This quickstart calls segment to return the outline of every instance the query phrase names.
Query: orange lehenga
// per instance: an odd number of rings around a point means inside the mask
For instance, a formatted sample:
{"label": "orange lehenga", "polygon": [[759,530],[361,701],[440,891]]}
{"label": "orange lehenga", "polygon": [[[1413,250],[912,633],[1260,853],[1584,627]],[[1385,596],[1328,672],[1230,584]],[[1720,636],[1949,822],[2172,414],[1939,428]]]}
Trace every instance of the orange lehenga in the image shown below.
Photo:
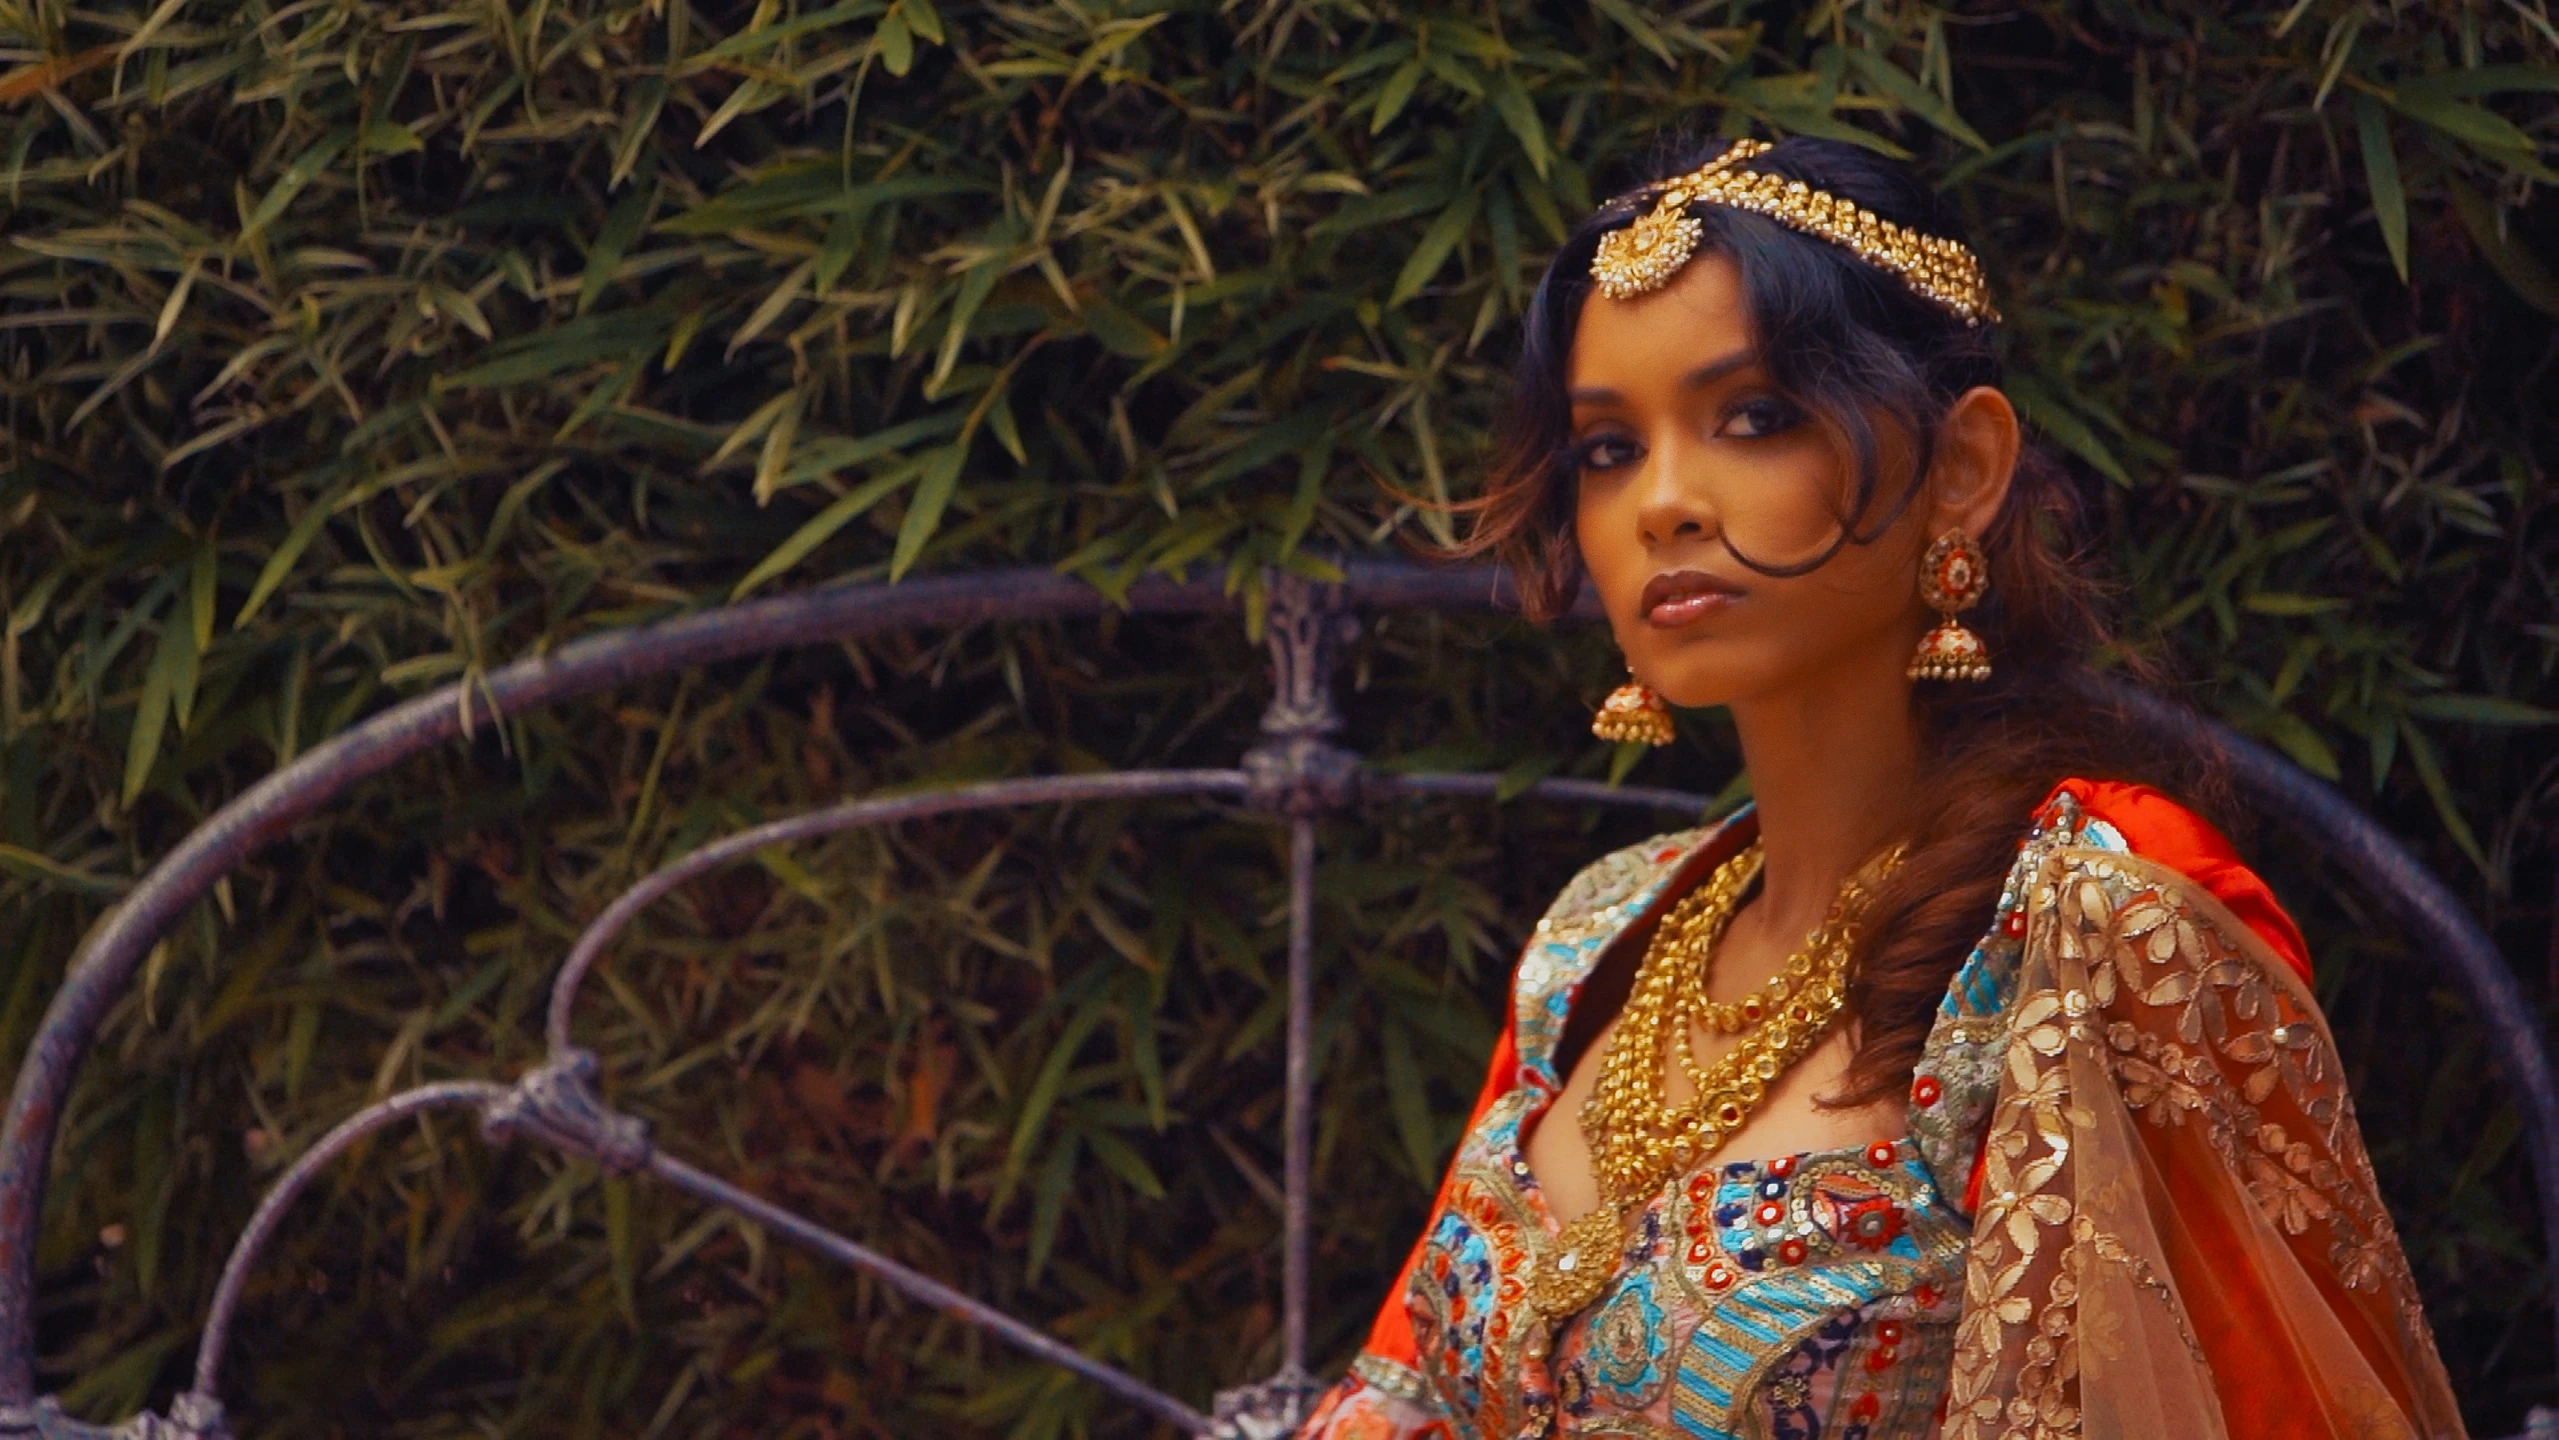
{"label": "orange lehenga", "polygon": [[1547,1436],[1920,1440],[2461,1436],[2461,1423],[2390,1220],[2379,1199],[2296,927],[2218,833],[2155,790],[2077,779],[2060,785],[2032,819],[1988,931],[1952,980],[1913,1081],[1905,1138],[1837,1151],[1741,1161],[1718,1157],[1672,1179],[1633,1217],[1616,1279],[1587,1309],[1550,1326],[1527,1301],[1525,1271],[1555,1228],[1520,1152],[1523,1135],[1562,1085],[1552,1057],[1577,987],[1618,938],[1749,840],[1753,818],[1655,838],[1587,868],[1539,922],[1516,978],[1511,1019],[1428,1226],[1356,1361],[1301,1433],[1312,1440],[1524,1440]]}

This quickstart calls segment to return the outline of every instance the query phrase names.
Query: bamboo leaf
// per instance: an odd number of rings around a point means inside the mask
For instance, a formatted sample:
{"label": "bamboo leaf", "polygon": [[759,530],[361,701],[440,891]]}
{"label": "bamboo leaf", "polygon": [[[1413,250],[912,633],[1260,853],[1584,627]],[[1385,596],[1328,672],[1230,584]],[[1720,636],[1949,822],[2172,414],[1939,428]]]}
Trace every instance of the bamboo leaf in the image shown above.
{"label": "bamboo leaf", "polygon": [[256,206],[242,219],[241,238],[243,243],[253,242],[282,214],[308,185],[327,169],[355,138],[354,129],[343,127],[333,131],[308,148],[289,165]]}
{"label": "bamboo leaf", "polygon": [[647,362],[672,333],[674,316],[655,308],[643,310],[601,311],[491,345],[483,362],[436,381],[437,389],[493,389],[529,384],[602,363],[630,364]]}
{"label": "bamboo leaf", "polygon": [[583,315],[602,296],[622,264],[632,243],[638,238],[654,206],[655,194],[651,187],[644,185],[628,189],[610,212],[588,254],[575,309]]}
{"label": "bamboo leaf", "polygon": [[790,392],[791,401],[772,421],[764,436],[753,484],[753,492],[758,506],[768,503],[791,459],[806,399],[802,392]]}
{"label": "bamboo leaf", "polygon": [[2494,271],[2519,296],[2544,314],[2559,318],[2559,280],[2541,260],[2504,231],[2499,212],[2458,178],[2448,181],[2456,212]]}
{"label": "bamboo leaf", "polygon": [[129,808],[140,795],[159,754],[176,693],[182,680],[191,690],[195,671],[192,619],[186,613],[191,602],[183,593],[163,617],[153,655],[145,677],[129,737],[119,804]]}
{"label": "bamboo leaf", "polygon": [[770,291],[733,335],[724,357],[733,360],[741,350],[759,336],[804,296],[816,269],[816,261],[811,259],[794,268]]}
{"label": "bamboo leaf", "polygon": [[0,844],[0,870],[55,888],[81,894],[111,898],[124,892],[133,883],[126,877],[103,875],[60,862],[40,853],[12,845]]}
{"label": "bamboo leaf", "polygon": [[891,76],[902,77],[909,73],[913,62],[913,37],[902,9],[893,8],[877,29],[875,40],[884,67]]}
{"label": "bamboo leaf", "polygon": [[967,452],[966,444],[956,442],[928,453],[923,459],[915,494],[897,535],[890,570],[891,580],[903,578],[938,528],[943,513],[955,492]]}
{"label": "bamboo leaf", "polygon": [[[1027,1089],[1007,1147],[1006,1175],[1013,1175],[1028,1158],[1049,1117],[1077,1053],[1105,1017],[1100,1005],[1088,1005],[1074,1015],[1055,1044],[1050,1047],[1031,1085]],[[1010,1179],[998,1183],[998,1196],[1010,1189]]]}
{"label": "bamboo leaf", "polygon": [[1438,1156],[1430,1115],[1430,1105],[1421,1070],[1413,1055],[1409,1031],[1391,1019],[1381,1029],[1382,1066],[1388,1094],[1390,1114],[1408,1166],[1417,1183],[1426,1188],[1435,1185]]}
{"label": "bamboo leaf", "polygon": [[2114,448],[2098,438],[2094,431],[2037,378],[2015,375],[2005,387],[2021,416],[2120,486],[2131,488],[2134,482],[2116,455]]}
{"label": "bamboo leaf", "polygon": [[356,491],[352,484],[342,487],[327,499],[310,501],[267,557],[250,591],[235,613],[232,630],[243,629],[284,583],[334,511],[342,507]]}
{"label": "bamboo leaf", "polygon": [[1497,77],[1491,91],[1495,106],[1505,125],[1518,141],[1535,174],[1542,180],[1547,176],[1551,159],[1543,125],[1534,103],[1512,69],[1504,68]]}
{"label": "bamboo leaf", "polygon": [[1004,256],[992,255],[970,269],[963,278],[953,305],[935,366],[925,387],[928,398],[936,397],[956,366],[961,347],[969,337],[970,327],[980,308],[1006,269]]}
{"label": "bamboo leaf", "polygon": [[1133,1148],[1108,1132],[1096,1129],[1079,1131],[1082,1142],[1105,1167],[1148,1200],[1162,1201],[1168,1197],[1168,1192],[1160,1177]]}
{"label": "bamboo leaf", "polygon": [[1065,1212],[1065,1204],[1085,1137],[1079,1132],[1070,1131],[1051,1149],[1036,1186],[1025,1268],[1025,1279],[1036,1282],[1053,1251]]}
{"label": "bamboo leaf", "polygon": [[733,602],[789,570],[844,527],[925,471],[925,459],[903,463],[852,489],[813,515],[737,582],[728,596]]}
{"label": "bamboo leaf", "polygon": [[115,53],[115,58],[120,65],[151,46],[188,0],[162,0]]}
{"label": "bamboo leaf", "polygon": [[1472,228],[1481,202],[1480,192],[1469,192],[1439,216],[1425,232],[1398,275],[1387,302],[1389,306],[1399,306],[1419,292],[1443,267],[1451,254]]}
{"label": "bamboo leaf", "polygon": [[1679,62],[1665,38],[1637,8],[1626,0],[1593,0],[1593,7],[1626,32],[1665,65],[1676,68]]}
{"label": "bamboo leaf", "polygon": [[2275,711],[2262,721],[2263,732],[2301,766],[2324,779],[2334,781],[2340,777],[2341,771],[2336,755],[2325,739],[2308,724],[2288,712]]}
{"label": "bamboo leaf", "polygon": [[202,261],[200,257],[190,259],[163,305],[155,325],[152,347],[154,351],[164,344],[182,315],[197,279],[202,272]]}
{"label": "bamboo leaf", "polygon": [[1412,59],[1399,66],[1378,89],[1373,107],[1368,132],[1373,135],[1382,133],[1404,109],[1426,71],[1420,60]]}
{"label": "bamboo leaf", "polygon": [[2461,102],[2413,87],[2403,87],[2392,93],[2391,105],[2423,124],[2495,158],[2530,159],[2538,149],[2531,135],[2482,106]]}
{"label": "bamboo leaf", "polygon": [[768,400],[732,429],[699,468],[699,473],[708,474],[770,431],[785,415],[795,413],[804,402],[804,398],[797,390],[786,390]]}
{"label": "bamboo leaf", "polygon": [[2408,278],[2407,232],[2407,206],[2398,162],[2389,137],[2387,118],[2380,103],[2367,94],[2355,97],[2355,112],[2363,161],[2375,216],[2396,272],[2404,283]]}
{"label": "bamboo leaf", "polygon": [[1939,96],[1876,51],[1849,46],[1842,51],[1846,64],[1866,83],[1935,128],[1979,152],[1988,153],[1992,147],[1982,135]]}
{"label": "bamboo leaf", "polygon": [[2431,740],[2412,721],[2402,720],[2400,730],[2404,747],[2447,833],[2485,876],[2496,879],[2496,871],[2479,842],[2444,775],[2440,758]]}
{"label": "bamboo leaf", "polygon": [[2498,696],[2482,695],[2432,695],[2418,697],[2408,702],[2409,713],[2426,717],[2501,727],[2531,727],[2559,723],[2559,710]]}

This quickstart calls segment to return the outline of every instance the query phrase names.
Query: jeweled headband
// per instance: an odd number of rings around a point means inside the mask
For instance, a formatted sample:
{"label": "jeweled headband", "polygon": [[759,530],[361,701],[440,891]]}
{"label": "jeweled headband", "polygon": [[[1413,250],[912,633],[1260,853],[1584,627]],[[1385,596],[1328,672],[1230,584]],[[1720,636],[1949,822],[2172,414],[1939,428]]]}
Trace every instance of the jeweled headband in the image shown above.
{"label": "jeweled headband", "polygon": [[1900,279],[1910,290],[1950,310],[1970,326],[2000,319],[1989,298],[1977,257],[1962,243],[1902,227],[1846,200],[1777,175],[1733,168],[1771,149],[1766,142],[1742,138],[1698,170],[1663,185],[1651,209],[1625,227],[1602,236],[1590,269],[1603,294],[1621,300],[1661,287],[1691,258],[1703,231],[1699,221],[1684,212],[1700,201],[1748,211],[1840,246]]}

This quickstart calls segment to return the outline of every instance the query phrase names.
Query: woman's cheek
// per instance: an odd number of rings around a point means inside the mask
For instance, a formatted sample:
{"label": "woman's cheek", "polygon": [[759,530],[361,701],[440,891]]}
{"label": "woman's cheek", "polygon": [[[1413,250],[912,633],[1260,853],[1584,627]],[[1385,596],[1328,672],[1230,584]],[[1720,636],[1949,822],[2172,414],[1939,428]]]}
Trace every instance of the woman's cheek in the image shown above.
{"label": "woman's cheek", "polygon": [[1831,496],[1834,478],[1825,465],[1775,465],[1735,479],[1742,482],[1726,486],[1730,498],[1723,508],[1727,534],[1734,548],[1762,565],[1784,566],[1807,560],[1829,548],[1840,528],[1839,511]]}
{"label": "woman's cheek", "polygon": [[1649,578],[1628,486],[1584,487],[1576,509],[1576,539],[1585,569],[1602,598],[1603,606],[1613,621],[1632,622],[1641,587]]}

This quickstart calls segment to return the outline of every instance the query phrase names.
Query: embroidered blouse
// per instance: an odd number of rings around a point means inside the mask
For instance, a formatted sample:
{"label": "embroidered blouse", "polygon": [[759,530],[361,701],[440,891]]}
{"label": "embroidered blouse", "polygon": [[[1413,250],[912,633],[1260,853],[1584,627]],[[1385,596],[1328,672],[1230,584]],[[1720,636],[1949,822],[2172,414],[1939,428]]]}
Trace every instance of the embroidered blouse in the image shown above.
{"label": "embroidered blouse", "polygon": [[1719,1157],[1668,1181],[1631,1217],[1618,1275],[1588,1308],[1552,1326],[1529,1304],[1529,1269],[1558,1229],[1522,1153],[1522,1136],[1563,1088],[1554,1056],[1576,993],[1614,942],[1750,839],[1752,818],[1662,836],[1604,858],[1576,876],[1538,923],[1518,967],[1508,1030],[1420,1241],[1359,1356],[1300,1433],[1311,1440],[1540,1440],[1549,1436],[1914,1440],[1929,1436],[2460,1434],[2460,1425],[2312,1003],[2299,931],[2216,832],[2153,790],[2070,780],[2034,815],[1986,932],[1952,979],[1914,1077],[1902,1139],[1751,1161]]}

